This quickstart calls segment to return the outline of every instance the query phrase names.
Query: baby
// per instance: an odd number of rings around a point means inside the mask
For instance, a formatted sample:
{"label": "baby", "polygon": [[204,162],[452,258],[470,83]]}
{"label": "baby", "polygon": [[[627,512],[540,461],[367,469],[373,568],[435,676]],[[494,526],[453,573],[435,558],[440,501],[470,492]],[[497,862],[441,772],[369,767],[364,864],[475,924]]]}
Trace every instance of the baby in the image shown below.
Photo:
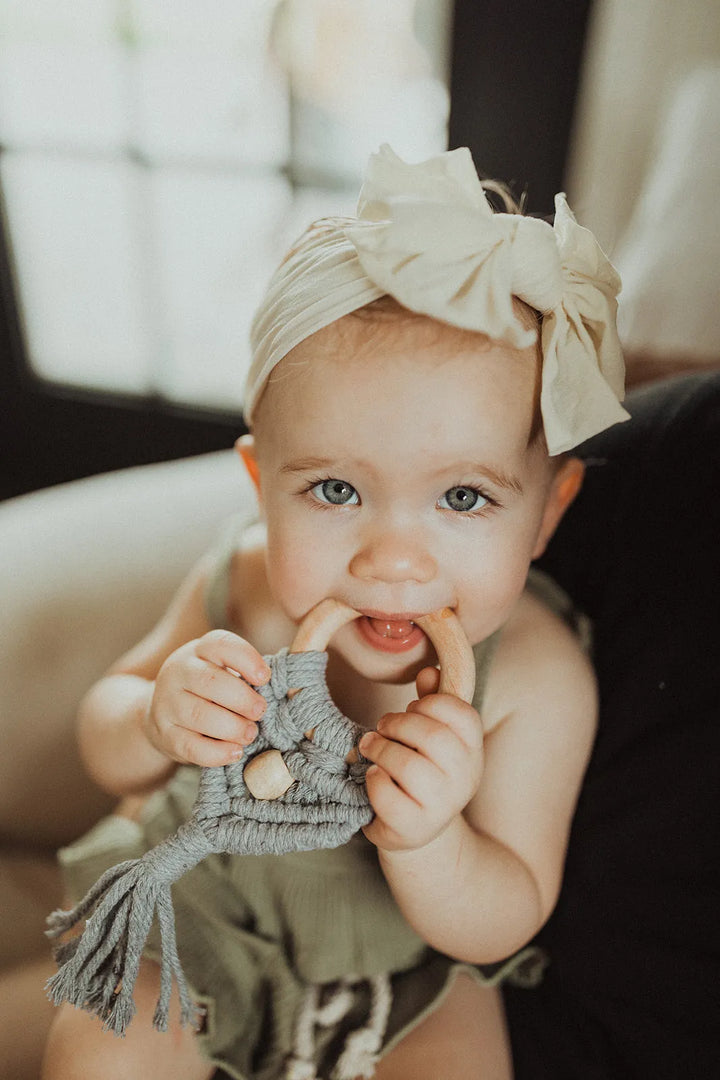
{"label": "baby", "polygon": [[[198,1030],[180,1026],[176,1007],[167,1034],[152,1028],[160,974],[151,952],[142,962],[135,990],[137,1014],[124,1039],[112,1038],[96,1018],[65,1004],[57,1011],[46,1053],[44,1080],[77,1077],[209,1078],[217,1067],[238,1080],[287,1078],[508,1078],[513,1070],[498,986],[506,977],[531,983],[547,960],[527,944],[549,916],[558,896],[570,823],[596,729],[596,692],[592,670],[577,636],[531,570],[582,483],[583,465],[567,451],[627,415],[621,407],[623,368],[615,327],[616,273],[558,196],[554,224],[492,211],[466,149],[408,166],[385,147],[371,159],[355,219],[326,219],[308,230],[278,269],[255,321],[245,408],[251,432],[237,446],[258,493],[259,522],[245,522],[189,575],[162,621],[91,690],[82,706],[78,733],[87,767],[104,789],[124,798],[119,811],[62,856],[75,900],[105,867],[152,847],[189,815],[200,766],[225,766],[251,754],[269,672],[264,657],[289,645],[302,618],[322,600],[333,597],[361,613],[337,632],[329,645],[328,684],[336,705],[366,731],[360,742],[373,820],[348,843],[334,849],[280,855],[210,856],[174,886],[180,956],[204,1018]],[[452,608],[473,648],[477,680],[472,704],[438,690],[437,654],[417,620],[442,608]]]}

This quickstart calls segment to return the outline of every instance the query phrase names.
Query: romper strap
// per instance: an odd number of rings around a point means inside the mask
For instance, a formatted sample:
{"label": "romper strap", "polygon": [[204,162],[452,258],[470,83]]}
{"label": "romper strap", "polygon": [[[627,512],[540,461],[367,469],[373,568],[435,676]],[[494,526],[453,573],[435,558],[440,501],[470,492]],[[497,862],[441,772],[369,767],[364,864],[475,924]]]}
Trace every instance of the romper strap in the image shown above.
{"label": "romper strap", "polygon": [[232,559],[239,545],[243,531],[252,523],[253,518],[238,514],[227,521],[221,529],[217,539],[211,550],[212,566],[205,589],[204,602],[207,619],[214,629],[227,629],[229,620],[228,615],[228,603],[230,590]]}
{"label": "romper strap", "polygon": [[501,637],[502,629],[501,627],[486,639],[473,646],[476,669],[476,680],[472,703],[477,712],[482,715],[482,709],[490,668]]}

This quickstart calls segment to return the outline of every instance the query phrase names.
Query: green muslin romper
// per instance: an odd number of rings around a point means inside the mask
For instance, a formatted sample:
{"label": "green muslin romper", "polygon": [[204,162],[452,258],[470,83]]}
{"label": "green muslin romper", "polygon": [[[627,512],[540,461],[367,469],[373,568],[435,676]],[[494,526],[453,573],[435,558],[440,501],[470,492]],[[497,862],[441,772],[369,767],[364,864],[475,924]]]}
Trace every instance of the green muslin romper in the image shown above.
{"label": "green muslin romper", "polygon": [[[198,1039],[205,1056],[235,1080],[270,1080],[285,1076],[313,1076],[304,1065],[294,1072],[287,1062],[310,1054],[317,1064],[316,1077],[330,1078],[350,1034],[377,1020],[378,988],[382,999],[380,1057],[437,1005],[460,970],[484,984],[495,984],[507,978],[530,987],[540,979],[547,958],[532,946],[491,969],[458,963],[428,948],[402,917],[380,870],[374,846],[359,832],[347,844],[335,849],[275,855],[211,855],[172,886],[180,959],[195,998],[206,1012]],[[151,796],[138,823],[113,814],[59,854],[71,902],[77,902],[105,869],[125,859],[138,857],[174,831],[190,816],[200,770],[182,766],[164,789]],[[237,529],[220,553],[207,596],[208,614],[213,625],[224,626],[231,556],[237,541]],[[496,637],[474,648],[477,669],[476,708],[480,708]],[[337,1000],[346,999],[347,1013],[327,1024],[313,1021],[313,1008],[331,1001],[328,1011],[338,1013]],[[151,958],[159,955],[157,939],[151,934],[146,952]],[[551,606],[567,608],[566,600],[557,592]],[[350,976],[352,985],[338,990],[338,981]]]}

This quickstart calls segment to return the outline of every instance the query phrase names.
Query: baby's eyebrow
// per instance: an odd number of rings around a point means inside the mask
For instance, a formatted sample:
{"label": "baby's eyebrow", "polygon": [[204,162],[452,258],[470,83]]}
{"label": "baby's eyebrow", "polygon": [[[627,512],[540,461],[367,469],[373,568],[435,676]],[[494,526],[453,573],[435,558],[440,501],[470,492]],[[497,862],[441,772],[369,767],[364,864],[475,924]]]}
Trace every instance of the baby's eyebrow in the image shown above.
{"label": "baby's eyebrow", "polygon": [[519,479],[515,476],[500,469],[483,462],[468,461],[455,464],[446,469],[438,470],[438,474],[445,474],[452,468],[460,475],[466,474],[470,476],[475,475],[483,478],[499,488],[513,492],[519,496],[523,496],[523,488]]}
{"label": "baby's eyebrow", "polygon": [[523,495],[523,488],[519,479],[511,474],[509,474],[486,465],[478,466],[484,474],[495,484],[504,489],[512,491],[519,495]]}
{"label": "baby's eyebrow", "polygon": [[[523,488],[519,479],[513,475],[486,463],[470,461],[463,461],[437,470],[436,474],[445,476],[452,471],[457,473],[458,477],[467,474],[479,476],[501,489],[511,491],[519,496],[523,496]],[[334,459],[312,456],[308,456],[290,461],[281,466],[281,472],[288,474],[320,471],[337,470],[338,464]],[[369,465],[364,466],[369,469]]]}
{"label": "baby's eyebrow", "polygon": [[333,463],[332,459],[310,456],[293,460],[282,465],[280,471],[283,473],[292,473],[321,470],[325,470],[331,467]]}

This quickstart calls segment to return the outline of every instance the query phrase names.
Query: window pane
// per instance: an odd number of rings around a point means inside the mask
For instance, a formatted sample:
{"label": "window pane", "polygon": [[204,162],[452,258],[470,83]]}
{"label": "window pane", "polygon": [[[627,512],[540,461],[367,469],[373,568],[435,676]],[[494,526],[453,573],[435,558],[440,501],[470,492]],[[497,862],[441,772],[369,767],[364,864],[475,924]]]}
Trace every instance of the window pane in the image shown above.
{"label": "window pane", "polygon": [[66,383],[146,393],[152,388],[152,315],[145,288],[150,271],[138,232],[138,206],[143,206],[142,179],[135,165],[123,160],[94,160],[8,152],[3,155],[0,176],[6,196],[8,218],[28,346],[34,369],[45,378]]}
{"label": "window pane", "polygon": [[210,7],[205,0],[137,0],[129,5],[130,46],[135,62],[133,86],[136,99],[134,142],[152,159],[187,157],[217,164],[283,166],[287,160],[289,131],[287,87],[284,74],[272,60],[267,47],[276,0],[214,0]]}
{"label": "window pane", "polygon": [[158,380],[167,396],[178,401],[198,401],[223,408],[241,405],[242,376],[248,326],[277,256],[277,227],[289,210],[293,195],[285,177],[248,174],[192,172],[180,169],[162,169],[153,174],[152,191],[165,336],[168,346]]}
{"label": "window pane", "polygon": [[448,106],[446,78],[450,0],[283,0],[72,0],[0,0],[0,180],[11,239],[20,306],[30,364],[41,377],[66,384],[159,396],[204,407],[239,409],[250,319],[271,270],[291,240],[317,215],[353,212],[359,181],[369,154],[387,140],[402,155],[415,160],[445,149]]}
{"label": "window pane", "polygon": [[[427,26],[431,6],[411,0],[366,0],[355,4],[340,0],[287,0],[277,31],[277,51],[287,70],[293,99],[293,174],[299,182],[312,185],[320,177],[333,178],[337,183],[355,187],[369,156],[383,142],[389,142],[402,157],[421,159],[446,148],[449,99],[445,82],[437,73],[445,68],[447,25],[439,24],[429,50],[418,41],[417,26],[423,16]],[[449,4],[435,4],[435,21],[439,10],[449,13]]]}
{"label": "window pane", "polygon": [[73,44],[18,43],[3,47],[0,69],[0,138],[6,146],[81,147],[117,151],[126,139],[126,117],[124,92],[126,57],[123,49],[107,45],[77,46]]}

